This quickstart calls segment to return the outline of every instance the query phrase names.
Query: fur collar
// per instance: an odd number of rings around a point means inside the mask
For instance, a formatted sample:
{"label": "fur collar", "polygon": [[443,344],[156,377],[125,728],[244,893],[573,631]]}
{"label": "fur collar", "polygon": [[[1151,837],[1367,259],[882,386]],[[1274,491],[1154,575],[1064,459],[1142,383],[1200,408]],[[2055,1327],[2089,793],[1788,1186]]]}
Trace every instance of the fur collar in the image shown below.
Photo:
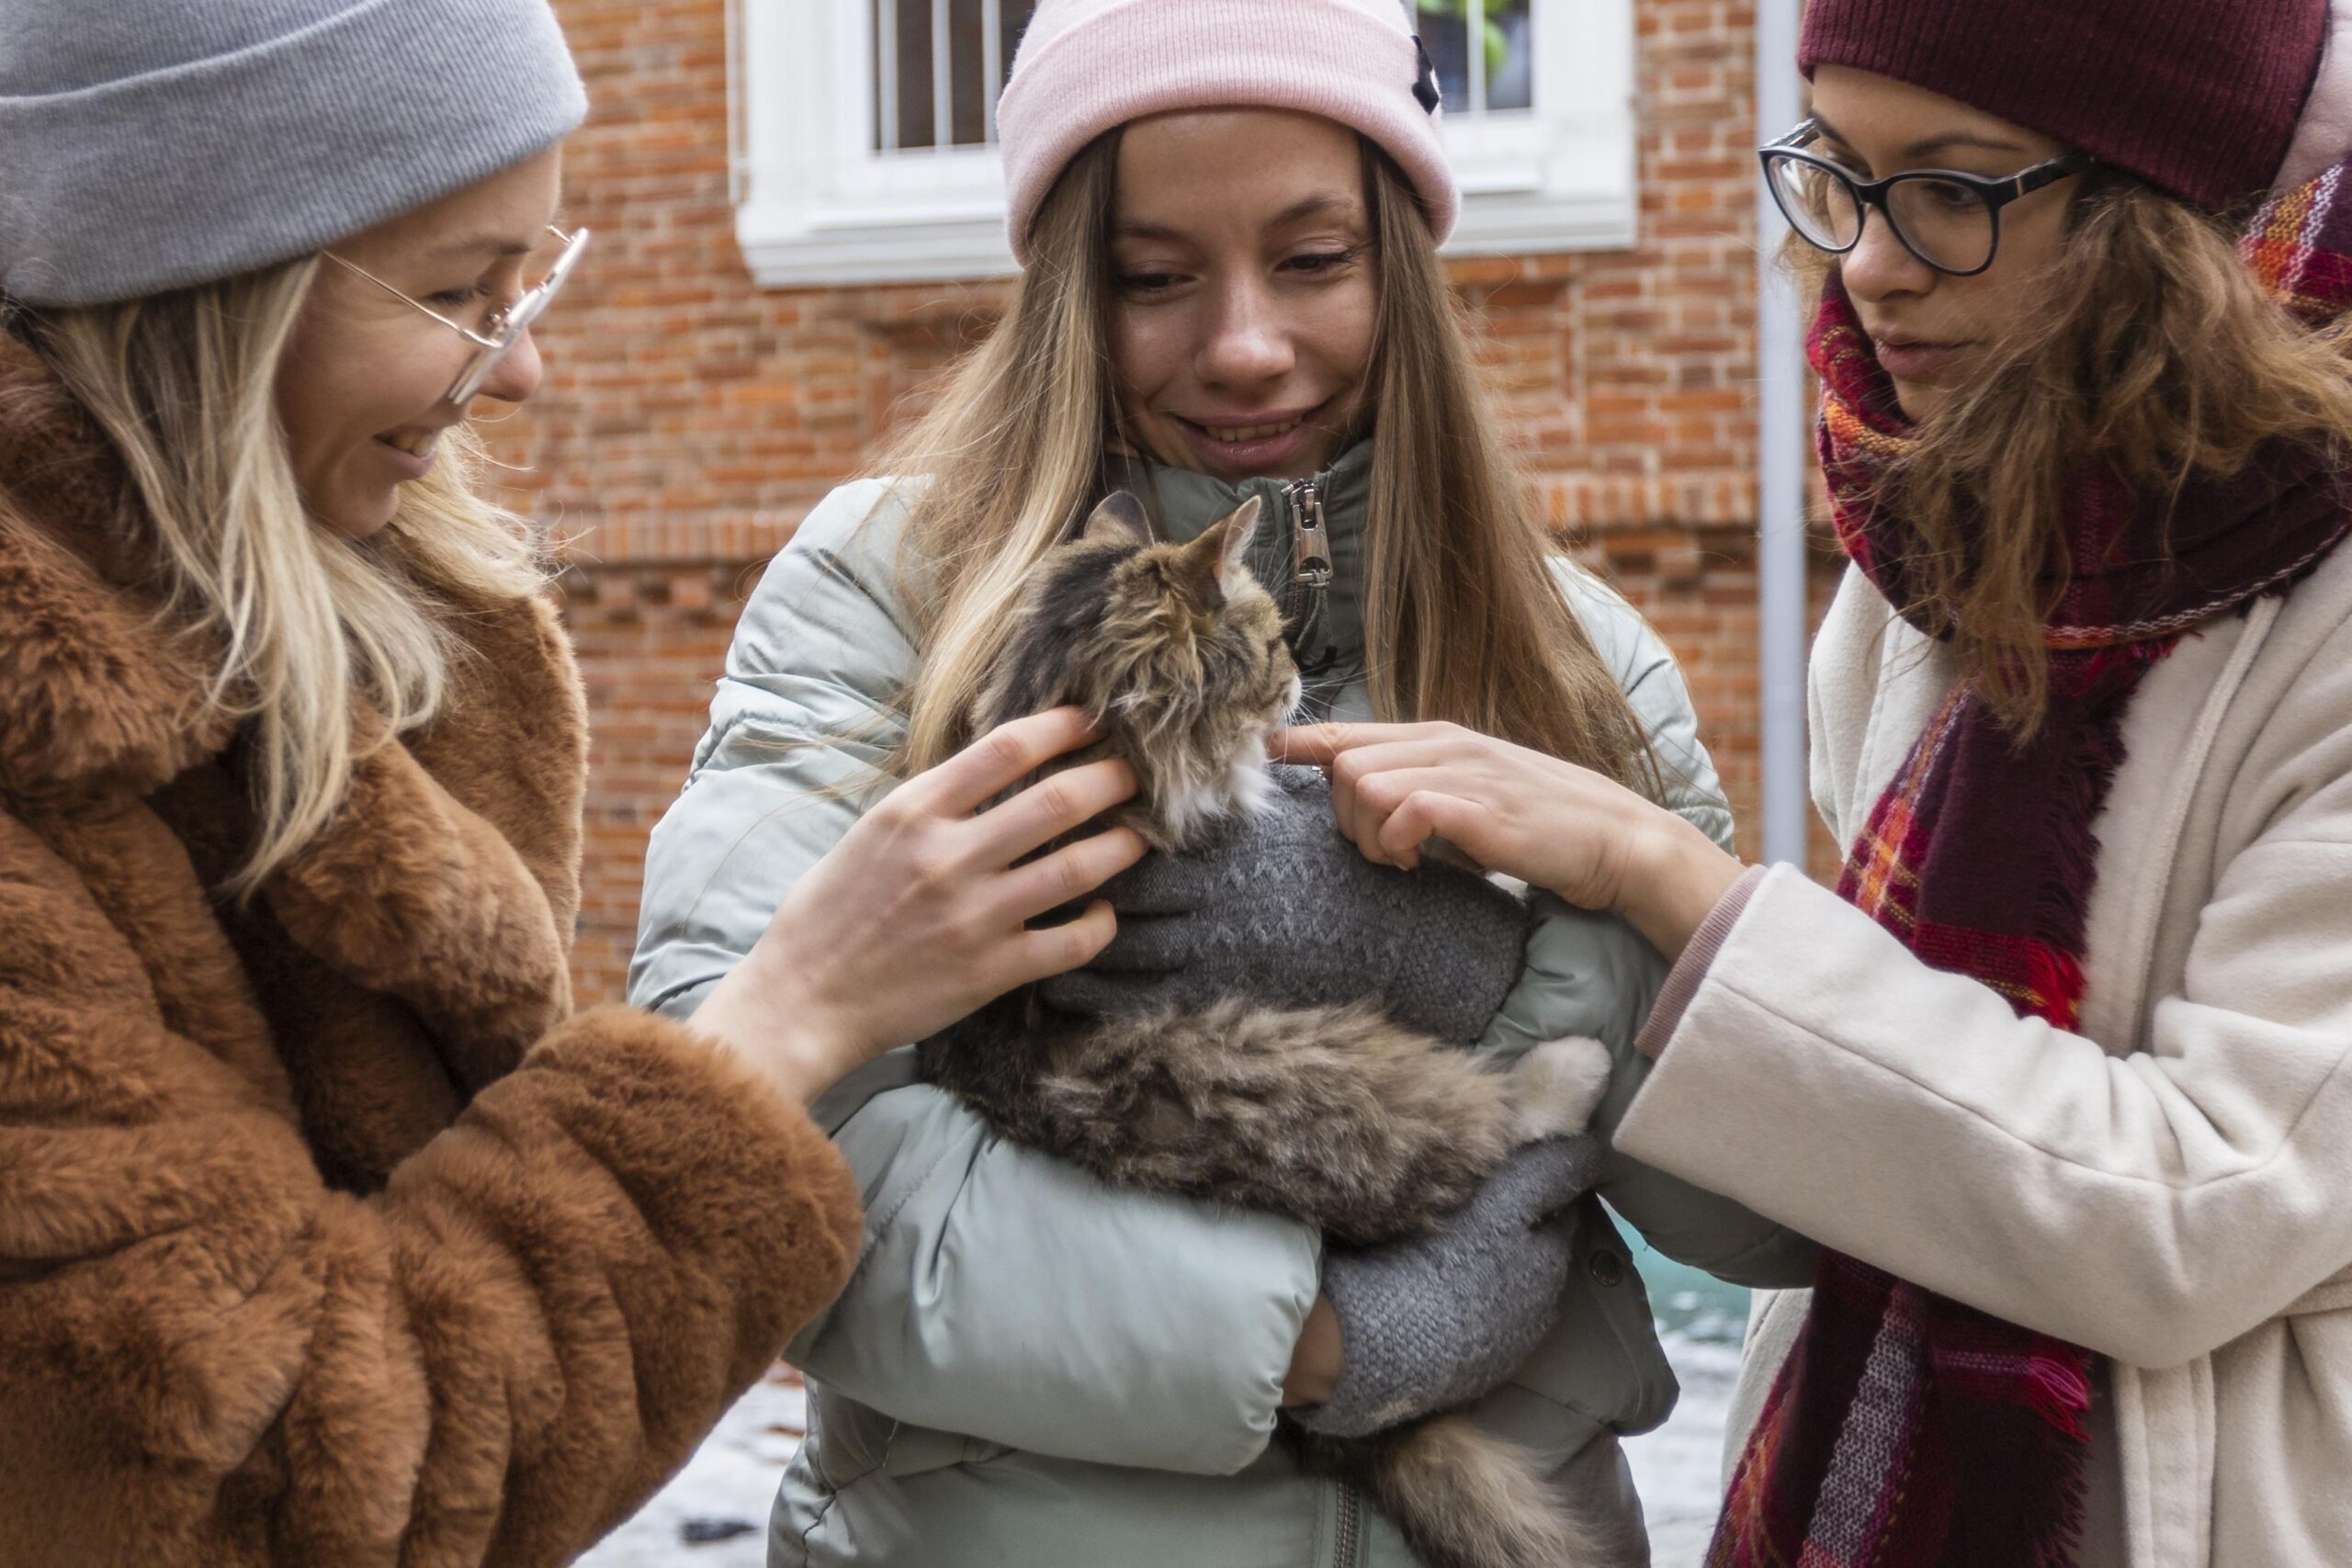
{"label": "fur collar", "polygon": [[[462,650],[445,712],[420,730],[372,746],[356,761],[351,792],[331,825],[267,881],[263,898],[287,935],[347,986],[403,1002],[429,1029],[458,1083],[476,1088],[512,1066],[529,1042],[569,1012],[568,938],[578,903],[579,829],[586,763],[585,706],[569,646],[551,605],[528,601],[465,615],[456,625]],[[26,347],[0,336],[0,797],[52,802],[89,794],[148,799],[164,810],[208,880],[232,863],[242,840],[242,806],[215,761],[229,746],[233,728],[206,708],[205,689],[218,655],[171,626],[124,545],[125,481],[109,446]]]}
{"label": "fur collar", "polygon": [[0,335],[0,792],[39,795],[63,787],[118,785],[143,795],[226,745],[230,727],[206,711],[204,680],[213,662],[210,651],[167,629],[156,594],[106,564],[120,540],[125,483],[119,465],[99,432],[65,394],[31,350],[11,336]]}

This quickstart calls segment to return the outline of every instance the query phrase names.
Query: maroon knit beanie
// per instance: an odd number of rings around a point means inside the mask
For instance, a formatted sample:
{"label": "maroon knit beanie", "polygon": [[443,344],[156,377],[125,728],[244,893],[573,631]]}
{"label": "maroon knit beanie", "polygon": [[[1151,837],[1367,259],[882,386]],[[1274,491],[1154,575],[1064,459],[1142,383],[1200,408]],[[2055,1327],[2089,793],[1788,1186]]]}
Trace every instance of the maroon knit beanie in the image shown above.
{"label": "maroon knit beanie", "polygon": [[2082,149],[2212,210],[2225,210],[2267,193],[2285,157],[2319,66],[2328,22],[2329,0],[1809,0],[1798,61],[1808,78],[1820,63],[1845,65],[1902,80]]}

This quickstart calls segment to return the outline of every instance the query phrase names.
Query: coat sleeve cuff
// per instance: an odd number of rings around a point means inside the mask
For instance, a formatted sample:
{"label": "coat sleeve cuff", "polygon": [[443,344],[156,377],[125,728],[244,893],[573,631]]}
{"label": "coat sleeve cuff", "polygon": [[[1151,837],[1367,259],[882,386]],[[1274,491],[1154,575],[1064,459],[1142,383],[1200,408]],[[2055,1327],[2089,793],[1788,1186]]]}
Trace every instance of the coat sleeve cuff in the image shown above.
{"label": "coat sleeve cuff", "polygon": [[1759,865],[1749,868],[1724,895],[1701,925],[1667,977],[1652,1010],[1635,1043],[1639,1053],[1654,1060],[1661,1055],[1741,916],[1770,868]]}
{"label": "coat sleeve cuff", "polygon": [[516,1074],[489,1093],[528,1096],[621,1184],[659,1240],[666,1260],[700,1277],[700,1288],[735,1303],[742,1338],[771,1356],[842,1287],[856,1258],[864,1226],[856,1185],[845,1161],[808,1115],[726,1048],[671,1020],[628,1007],[591,1009],[559,1026],[536,1046]]}

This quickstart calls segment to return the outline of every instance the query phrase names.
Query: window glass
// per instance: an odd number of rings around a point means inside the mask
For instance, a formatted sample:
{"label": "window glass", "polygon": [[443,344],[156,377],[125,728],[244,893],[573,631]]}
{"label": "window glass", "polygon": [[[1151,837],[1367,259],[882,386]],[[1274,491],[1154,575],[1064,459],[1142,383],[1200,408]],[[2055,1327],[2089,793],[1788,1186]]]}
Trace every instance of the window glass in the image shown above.
{"label": "window glass", "polygon": [[876,118],[873,146],[883,152],[988,145],[994,141],[993,110],[1021,37],[1035,9],[1035,0],[871,0]]}
{"label": "window glass", "polygon": [[1419,30],[1438,75],[1448,115],[1476,116],[1483,113],[1529,109],[1532,105],[1532,0],[1415,0],[1419,15]]}

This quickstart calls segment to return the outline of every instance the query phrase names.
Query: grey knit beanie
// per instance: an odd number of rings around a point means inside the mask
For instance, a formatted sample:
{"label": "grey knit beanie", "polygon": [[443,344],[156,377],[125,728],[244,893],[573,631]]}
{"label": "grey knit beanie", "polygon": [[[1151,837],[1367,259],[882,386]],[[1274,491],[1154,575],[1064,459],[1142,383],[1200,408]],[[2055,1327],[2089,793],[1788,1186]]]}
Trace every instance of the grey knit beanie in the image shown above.
{"label": "grey knit beanie", "polygon": [[67,307],[130,299],[228,276],[293,258],[468,186],[549,147],[584,118],[586,96],[548,0],[0,0],[0,293],[29,305]]}

